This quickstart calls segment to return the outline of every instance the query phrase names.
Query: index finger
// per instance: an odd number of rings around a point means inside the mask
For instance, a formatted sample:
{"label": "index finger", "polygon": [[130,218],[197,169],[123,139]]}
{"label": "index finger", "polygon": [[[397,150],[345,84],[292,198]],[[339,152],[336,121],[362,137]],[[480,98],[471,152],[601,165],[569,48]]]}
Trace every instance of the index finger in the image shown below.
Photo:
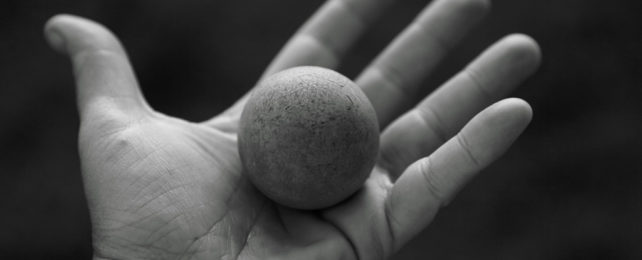
{"label": "index finger", "polygon": [[[269,65],[261,78],[291,67],[307,65],[324,67],[332,69],[336,68],[343,56],[363,33],[382,13],[394,0],[328,0],[310,18],[289,40]],[[243,106],[248,98],[247,94],[222,114],[223,117],[216,117],[210,121],[214,122],[218,119],[224,119],[226,115],[239,116]]]}
{"label": "index finger", "polygon": [[265,71],[264,76],[271,74],[290,67],[306,65],[320,66],[333,69],[337,66],[341,58],[365,30],[393,1],[389,0],[328,0],[295,34],[288,42]]}

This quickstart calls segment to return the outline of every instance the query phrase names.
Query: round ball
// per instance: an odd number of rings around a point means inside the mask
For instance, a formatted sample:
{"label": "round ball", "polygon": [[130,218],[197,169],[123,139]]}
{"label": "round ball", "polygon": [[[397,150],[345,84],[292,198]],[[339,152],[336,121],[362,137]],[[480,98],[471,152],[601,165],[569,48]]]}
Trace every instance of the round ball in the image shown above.
{"label": "round ball", "polygon": [[379,128],[375,112],[369,100],[357,85],[344,76],[334,71],[318,67],[297,67],[277,73],[262,81],[253,91],[244,108],[241,118],[238,139],[239,151],[246,175],[261,192],[276,202],[289,207],[301,209],[318,209],[331,206],[342,201],[360,189],[372,170],[378,154],[379,136]]}

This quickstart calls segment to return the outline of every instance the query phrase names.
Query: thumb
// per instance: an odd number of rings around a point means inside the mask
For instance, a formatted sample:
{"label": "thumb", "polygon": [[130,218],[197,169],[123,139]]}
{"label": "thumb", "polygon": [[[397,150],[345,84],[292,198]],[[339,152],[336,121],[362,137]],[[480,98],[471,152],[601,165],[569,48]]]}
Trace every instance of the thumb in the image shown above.
{"label": "thumb", "polygon": [[56,15],[46,23],[44,33],[47,40],[52,48],[70,57],[75,74],[78,108],[83,122],[90,117],[112,115],[119,115],[125,118],[142,114],[142,112],[151,111],[145,101],[141,93],[135,76],[126,54],[117,38],[107,29],[101,25],[87,19],[71,15]]}

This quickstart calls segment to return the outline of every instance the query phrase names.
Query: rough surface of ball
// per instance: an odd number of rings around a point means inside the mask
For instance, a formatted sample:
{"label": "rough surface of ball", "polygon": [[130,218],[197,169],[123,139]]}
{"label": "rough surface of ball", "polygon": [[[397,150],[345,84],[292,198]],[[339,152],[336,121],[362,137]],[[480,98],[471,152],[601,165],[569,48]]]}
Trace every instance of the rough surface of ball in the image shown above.
{"label": "rough surface of ball", "polygon": [[369,175],[377,159],[379,140],[379,127],[374,109],[366,96],[354,82],[334,71],[318,67],[297,67],[277,73],[262,81],[253,91],[243,110],[241,118],[238,139],[239,150],[244,169],[244,173],[257,188],[269,198],[285,206],[301,209],[318,209],[331,206],[344,200],[359,190]]}

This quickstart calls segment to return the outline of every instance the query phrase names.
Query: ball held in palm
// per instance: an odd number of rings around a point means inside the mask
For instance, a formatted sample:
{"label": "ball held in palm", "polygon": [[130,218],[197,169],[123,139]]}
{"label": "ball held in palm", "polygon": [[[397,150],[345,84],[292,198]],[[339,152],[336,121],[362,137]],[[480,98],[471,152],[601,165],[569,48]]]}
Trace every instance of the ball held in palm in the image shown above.
{"label": "ball held in palm", "polygon": [[276,202],[286,206],[301,209],[319,209],[334,205],[349,197],[362,187],[364,181],[368,178],[377,158],[379,141],[379,128],[375,112],[369,100],[357,85],[344,76],[334,71],[318,67],[296,67],[275,74],[263,80],[253,91],[246,104],[242,113],[238,138],[239,150],[245,173],[256,187],[268,197]]}

